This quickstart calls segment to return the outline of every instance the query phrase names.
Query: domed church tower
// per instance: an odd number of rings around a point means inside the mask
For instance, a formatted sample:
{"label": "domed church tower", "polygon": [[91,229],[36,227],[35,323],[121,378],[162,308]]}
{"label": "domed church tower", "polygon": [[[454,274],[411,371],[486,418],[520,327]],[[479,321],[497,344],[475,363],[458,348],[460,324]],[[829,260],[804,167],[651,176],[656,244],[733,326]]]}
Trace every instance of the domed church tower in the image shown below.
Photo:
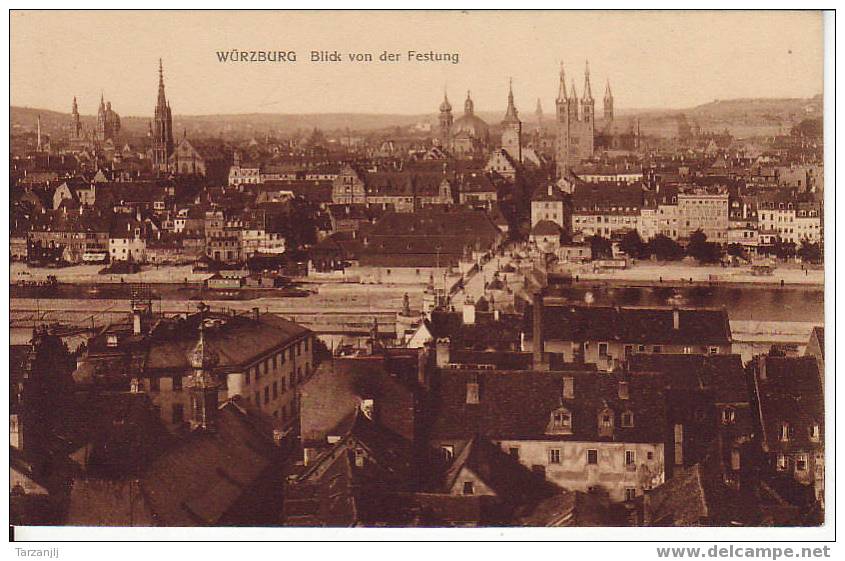
{"label": "domed church tower", "polygon": [[214,422],[217,411],[218,401],[218,384],[213,371],[219,362],[219,356],[209,347],[205,337],[204,313],[207,308],[204,303],[199,303],[199,339],[197,343],[188,355],[188,361],[193,371],[187,382],[191,398],[191,418],[190,423],[191,429],[214,430]]}

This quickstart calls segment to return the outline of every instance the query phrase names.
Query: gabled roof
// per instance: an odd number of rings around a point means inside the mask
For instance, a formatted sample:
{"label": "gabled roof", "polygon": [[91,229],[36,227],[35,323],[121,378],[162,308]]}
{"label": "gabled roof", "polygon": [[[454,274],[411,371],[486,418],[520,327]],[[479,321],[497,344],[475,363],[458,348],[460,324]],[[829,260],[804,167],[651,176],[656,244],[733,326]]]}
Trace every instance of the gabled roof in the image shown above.
{"label": "gabled roof", "polygon": [[[752,368],[764,447],[768,451],[809,450],[822,447],[824,442],[824,400],[817,360],[813,356],[789,357],[757,356],[752,364]],[[779,439],[782,422],[788,423],[790,428],[789,440],[784,442]],[[813,442],[810,438],[811,429],[814,424],[819,426],[819,442]]]}

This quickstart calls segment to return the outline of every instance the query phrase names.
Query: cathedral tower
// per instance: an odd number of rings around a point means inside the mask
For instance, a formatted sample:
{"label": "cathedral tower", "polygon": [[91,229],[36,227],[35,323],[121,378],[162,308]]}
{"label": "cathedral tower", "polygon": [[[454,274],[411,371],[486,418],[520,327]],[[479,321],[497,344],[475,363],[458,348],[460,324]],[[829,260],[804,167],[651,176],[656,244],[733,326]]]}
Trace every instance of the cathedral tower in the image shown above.
{"label": "cathedral tower", "polygon": [[74,95],[72,106],[72,129],[71,138],[74,140],[79,140],[83,137],[80,116],[78,110],[77,100]]}
{"label": "cathedral tower", "polygon": [[508,102],[505,116],[501,124],[503,128],[502,137],[502,147],[515,161],[522,162],[522,144],[521,140],[522,124],[518,117],[518,113],[515,107],[511,80],[509,87]]}
{"label": "cathedral tower", "polygon": [[603,109],[604,119],[607,123],[614,119],[614,113],[613,98],[609,81],[608,79],[604,96],[603,105]]}
{"label": "cathedral tower", "polygon": [[171,109],[166,99],[163,78],[163,73],[162,62],[160,58],[159,63],[159,81],[157,102],[154,113],[152,149],[153,151],[153,170],[160,172],[166,172],[168,168],[168,158],[173,151],[174,145],[172,130],[172,118]]}

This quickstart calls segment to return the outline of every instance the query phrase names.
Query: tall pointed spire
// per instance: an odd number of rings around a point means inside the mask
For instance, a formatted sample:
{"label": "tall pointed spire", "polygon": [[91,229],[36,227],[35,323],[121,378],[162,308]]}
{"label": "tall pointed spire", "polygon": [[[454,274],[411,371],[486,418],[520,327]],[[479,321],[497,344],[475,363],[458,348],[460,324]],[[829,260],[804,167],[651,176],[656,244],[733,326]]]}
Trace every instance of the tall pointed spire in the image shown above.
{"label": "tall pointed spire", "polygon": [[585,62],[585,74],[584,93],[583,97],[584,101],[592,101],[593,99],[591,89],[590,77],[589,66],[589,62],[587,59]]}
{"label": "tall pointed spire", "polygon": [[42,143],[41,124],[41,120],[40,113],[37,117],[37,151],[42,151]]}
{"label": "tall pointed spire", "polygon": [[518,113],[514,103],[514,99],[512,85],[512,79],[510,79],[509,84],[508,104],[505,116],[503,120],[503,124],[519,123]]}
{"label": "tall pointed spire", "polygon": [[160,107],[166,107],[167,103],[165,94],[165,90],[163,78],[163,69],[162,60],[160,57],[159,62],[159,73],[158,96],[157,105]]}
{"label": "tall pointed spire", "polygon": [[573,78],[571,82],[571,86],[570,99],[573,101],[577,101],[577,93],[576,91],[574,79]]}
{"label": "tall pointed spire", "polygon": [[605,99],[612,99],[612,95],[610,83],[608,78],[606,85],[605,95]]}
{"label": "tall pointed spire", "polygon": [[563,61],[560,62],[559,83],[559,91],[557,99],[558,102],[563,102],[567,100],[567,94],[566,90],[565,77],[564,66]]}

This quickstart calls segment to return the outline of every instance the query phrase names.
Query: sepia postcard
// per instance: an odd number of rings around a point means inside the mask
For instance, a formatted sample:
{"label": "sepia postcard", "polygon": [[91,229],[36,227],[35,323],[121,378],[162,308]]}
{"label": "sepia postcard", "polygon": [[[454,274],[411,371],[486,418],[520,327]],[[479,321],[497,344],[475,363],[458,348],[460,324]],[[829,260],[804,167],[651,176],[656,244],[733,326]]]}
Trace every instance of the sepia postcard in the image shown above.
{"label": "sepia postcard", "polygon": [[[833,362],[825,379],[826,272],[825,186],[832,190],[830,131],[833,105],[826,93],[828,15],[819,11],[184,11],[10,10],[9,76],[9,390],[11,539],[158,539],[175,527],[205,539],[321,539],[315,527],[352,540],[436,536],[447,539],[693,539],[730,526],[734,539],[832,536],[832,453]],[[20,548],[16,556],[59,557],[58,550]]]}

